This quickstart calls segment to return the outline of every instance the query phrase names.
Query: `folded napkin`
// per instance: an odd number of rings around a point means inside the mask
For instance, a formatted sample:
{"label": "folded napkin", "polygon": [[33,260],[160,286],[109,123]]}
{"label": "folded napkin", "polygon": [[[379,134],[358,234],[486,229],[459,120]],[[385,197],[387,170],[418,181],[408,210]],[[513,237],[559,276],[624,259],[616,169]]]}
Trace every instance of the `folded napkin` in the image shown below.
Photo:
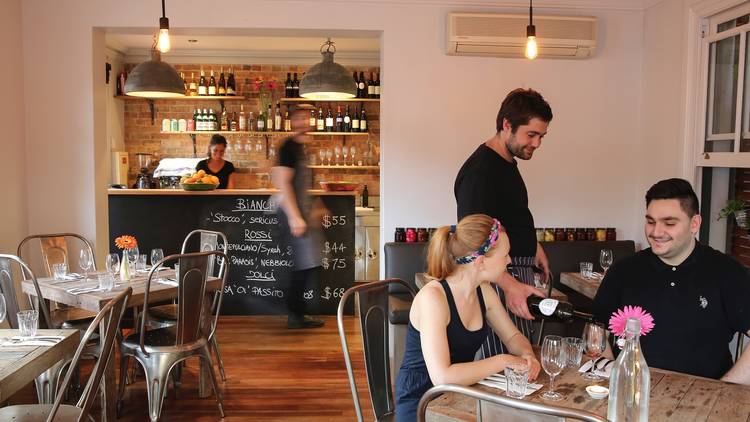
{"label": "folded napkin", "polygon": [[[507,386],[507,382],[505,376],[500,374],[493,374],[482,380],[478,382],[478,384],[502,390],[506,390]],[[542,388],[544,385],[535,383],[528,382],[526,390],[526,395],[532,394]]]}
{"label": "folded napkin", "polygon": [[68,273],[60,277],[63,280],[77,280],[84,279],[84,276],[77,273]]}
{"label": "folded napkin", "polygon": [[593,373],[598,376],[608,378],[610,377],[611,371],[615,361],[600,357],[594,361],[590,360],[586,362],[577,370],[581,373],[587,372],[591,370],[593,364],[595,363],[596,367]]}

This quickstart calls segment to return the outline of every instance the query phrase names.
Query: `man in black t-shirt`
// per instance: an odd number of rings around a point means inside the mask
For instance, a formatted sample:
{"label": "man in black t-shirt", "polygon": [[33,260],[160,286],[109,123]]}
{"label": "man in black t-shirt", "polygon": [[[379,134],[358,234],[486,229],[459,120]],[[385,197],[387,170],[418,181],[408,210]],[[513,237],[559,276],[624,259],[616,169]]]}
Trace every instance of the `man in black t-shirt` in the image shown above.
{"label": "man in black t-shirt", "polygon": [[[550,272],[547,258],[541,246],[536,240],[534,221],[528,206],[527,190],[515,159],[529,160],[547,132],[548,125],[553,116],[550,106],[539,93],[533,90],[520,88],[510,92],[503,101],[496,120],[496,134],[478,147],[466,161],[456,177],[454,189],[457,205],[457,217],[459,221],[469,214],[486,214],[498,219],[507,230],[511,246],[510,253],[512,264],[495,285],[503,290],[505,305],[514,313],[510,316],[524,335],[530,338],[532,317],[525,300],[531,295],[544,296],[544,293],[534,287],[534,267],[543,269],[545,279],[550,280]],[[505,352],[499,339],[492,332],[482,349],[485,357]]]}
{"label": "man in black t-shirt", "polygon": [[[697,196],[688,182],[682,179],[667,179],[654,184],[646,194],[647,207],[645,233],[651,247],[615,263],[607,272],[595,297],[594,316],[599,321],[607,323],[612,313],[626,306],[640,306],[654,317],[654,330],[639,338],[643,354],[649,366],[737,383],[750,384],[750,353],[744,353],[734,366],[728,345],[736,332],[747,333],[750,328],[750,275],[747,269],[734,259],[698,242],[695,238],[701,226]],[[607,355],[612,356],[609,345]]]}

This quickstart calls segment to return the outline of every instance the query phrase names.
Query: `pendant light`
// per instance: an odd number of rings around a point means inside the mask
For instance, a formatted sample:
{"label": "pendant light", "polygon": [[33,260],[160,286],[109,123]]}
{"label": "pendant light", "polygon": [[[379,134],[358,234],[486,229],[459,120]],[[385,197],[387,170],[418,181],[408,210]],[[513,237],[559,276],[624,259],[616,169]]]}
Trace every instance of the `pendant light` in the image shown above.
{"label": "pendant light", "polygon": [[533,59],[537,57],[538,51],[536,39],[535,28],[533,24],[533,13],[532,0],[530,0],[529,13],[529,24],[527,27],[527,39],[525,51],[525,56],[529,59]]}
{"label": "pendant light", "polygon": [[300,82],[299,88],[301,97],[313,100],[330,100],[354,98],[356,94],[355,82],[350,72],[341,65],[334,62],[333,58],[335,51],[334,43],[329,37],[326,42],[322,45],[320,51],[323,57],[323,61],[310,68]]}
{"label": "pendant light", "polygon": [[184,83],[178,72],[168,63],[161,61],[161,53],[153,46],[151,52],[151,60],[146,61],[139,64],[129,73],[124,90],[126,95],[139,97],[156,98],[181,97],[185,96],[184,91]]}
{"label": "pendant light", "polygon": [[159,30],[157,46],[158,46],[158,50],[162,53],[167,53],[171,49],[171,45],[169,37],[169,20],[165,14],[165,0],[162,0],[162,16],[159,20]]}

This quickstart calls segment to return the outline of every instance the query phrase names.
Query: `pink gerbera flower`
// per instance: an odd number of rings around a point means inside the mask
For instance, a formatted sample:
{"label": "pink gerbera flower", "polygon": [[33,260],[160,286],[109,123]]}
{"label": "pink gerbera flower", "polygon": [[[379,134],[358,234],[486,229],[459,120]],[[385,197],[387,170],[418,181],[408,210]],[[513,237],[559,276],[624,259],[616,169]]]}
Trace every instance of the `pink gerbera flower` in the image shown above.
{"label": "pink gerbera flower", "polygon": [[628,318],[635,318],[640,320],[641,324],[641,331],[640,335],[645,335],[651,331],[655,325],[652,315],[644,310],[639,306],[626,306],[622,309],[620,309],[613,313],[609,321],[609,330],[618,336],[624,336],[626,325]]}

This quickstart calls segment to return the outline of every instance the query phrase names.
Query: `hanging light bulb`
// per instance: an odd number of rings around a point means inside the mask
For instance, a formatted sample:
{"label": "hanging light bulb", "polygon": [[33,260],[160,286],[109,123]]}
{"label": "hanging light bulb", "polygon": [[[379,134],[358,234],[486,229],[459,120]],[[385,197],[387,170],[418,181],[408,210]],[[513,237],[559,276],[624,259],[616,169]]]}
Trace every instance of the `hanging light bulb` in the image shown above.
{"label": "hanging light bulb", "polygon": [[157,49],[162,53],[166,53],[171,49],[171,45],[169,37],[169,20],[165,14],[165,0],[162,0],[162,16],[159,20],[159,32],[158,36]]}
{"label": "hanging light bulb", "polygon": [[535,27],[533,24],[533,13],[532,0],[530,0],[529,19],[530,17],[529,24],[527,27],[527,39],[525,51],[525,56],[529,59],[533,59],[537,57],[538,51],[536,39]]}

